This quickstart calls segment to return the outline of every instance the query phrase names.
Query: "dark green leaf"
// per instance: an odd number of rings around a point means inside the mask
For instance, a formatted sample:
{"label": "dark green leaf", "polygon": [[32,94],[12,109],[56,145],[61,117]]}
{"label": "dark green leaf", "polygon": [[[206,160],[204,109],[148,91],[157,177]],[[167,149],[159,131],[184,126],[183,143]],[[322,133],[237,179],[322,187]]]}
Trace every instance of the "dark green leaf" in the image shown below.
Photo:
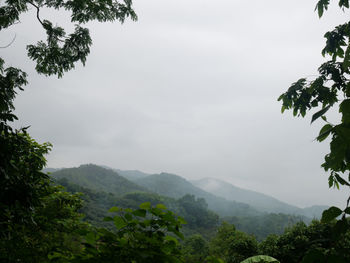
{"label": "dark green leaf", "polygon": [[327,125],[324,125],[321,129],[319,133],[319,136],[317,138],[318,141],[321,142],[326,139],[332,130],[333,128],[333,126],[329,124],[325,124]]}
{"label": "dark green leaf", "polygon": [[328,223],[342,214],[342,210],[337,207],[331,206],[333,207],[331,207],[323,212],[321,222],[326,223]]}
{"label": "dark green leaf", "polygon": [[317,119],[322,116],[329,110],[330,106],[328,106],[315,113],[312,117],[311,123],[312,123]]}
{"label": "dark green leaf", "polygon": [[350,99],[347,99],[343,101],[339,106],[339,112],[343,113],[342,114],[342,122],[346,123],[350,123]]}
{"label": "dark green leaf", "polygon": [[339,175],[340,174],[335,173],[334,175],[339,183],[342,185],[345,185],[350,186],[350,184]]}
{"label": "dark green leaf", "polygon": [[134,215],[139,217],[143,217],[143,219],[146,215],[146,210],[142,209],[137,209],[139,210],[136,210],[132,212],[133,214]]}
{"label": "dark green leaf", "polygon": [[114,223],[117,229],[120,229],[127,225],[123,218],[118,216],[114,217]]}

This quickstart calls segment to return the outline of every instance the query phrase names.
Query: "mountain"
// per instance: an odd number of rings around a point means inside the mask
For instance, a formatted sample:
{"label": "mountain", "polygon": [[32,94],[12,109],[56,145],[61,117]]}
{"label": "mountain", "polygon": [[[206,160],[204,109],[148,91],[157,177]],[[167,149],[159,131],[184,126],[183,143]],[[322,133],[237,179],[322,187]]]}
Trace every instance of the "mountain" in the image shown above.
{"label": "mountain", "polygon": [[204,198],[208,204],[208,208],[213,211],[217,213],[221,216],[255,216],[261,214],[261,213],[247,204],[233,201],[230,201],[223,198],[207,192],[195,186],[185,179],[179,176],[172,174],[164,173],[159,174],[155,174],[136,180],[135,179],[135,183],[152,191],[158,194],[175,198],[179,198],[187,194],[191,194],[199,198]]}
{"label": "mountain", "polygon": [[310,218],[317,218],[317,219],[321,218],[323,211],[329,208],[329,206],[319,205],[314,205],[314,206],[303,208],[303,215],[304,215]]}
{"label": "mountain", "polygon": [[57,171],[61,170],[61,168],[45,168],[41,171],[47,174],[50,174]]}
{"label": "mountain", "polygon": [[304,208],[304,209],[288,204],[268,195],[253,191],[240,188],[226,182],[216,179],[208,178],[192,181],[191,181],[193,185],[197,186],[203,190],[226,199],[229,200],[246,203],[260,211],[271,213],[276,213],[293,214],[302,215],[311,218],[320,218],[323,210],[327,208],[326,206],[315,206],[308,208]]}
{"label": "mountain", "polygon": [[85,164],[87,165],[82,165],[77,168],[68,168],[59,170],[50,174],[54,179],[61,179],[65,178],[71,183],[79,185],[83,187],[91,189],[97,191],[103,191],[112,193],[118,196],[124,195],[126,193],[142,191],[143,192],[149,192],[147,189],[132,182],[121,176],[117,173],[115,171],[91,164]]}
{"label": "mountain", "polygon": [[142,178],[149,176],[150,174],[145,173],[137,170],[128,170],[112,169],[115,171],[120,175],[131,181],[135,181]]}

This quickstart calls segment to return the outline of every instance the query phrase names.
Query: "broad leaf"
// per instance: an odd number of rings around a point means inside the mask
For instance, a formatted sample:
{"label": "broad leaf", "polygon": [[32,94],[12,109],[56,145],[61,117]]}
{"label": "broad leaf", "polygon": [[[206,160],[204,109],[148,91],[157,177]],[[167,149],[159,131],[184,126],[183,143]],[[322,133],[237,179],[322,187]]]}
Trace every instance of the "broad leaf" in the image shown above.
{"label": "broad leaf", "polygon": [[157,204],[156,207],[160,209],[165,209],[163,210],[167,209],[165,205],[163,204]]}
{"label": "broad leaf", "polygon": [[144,202],[146,203],[142,203],[139,207],[142,209],[145,209],[146,210],[151,208],[151,203],[149,202]]}
{"label": "broad leaf", "polygon": [[257,255],[259,256],[255,256],[248,258],[241,262],[242,263],[278,263],[280,262],[276,259],[272,257],[264,255]]}
{"label": "broad leaf", "polygon": [[324,223],[328,223],[339,216],[340,215],[341,215],[343,211],[337,207],[335,207],[333,206],[328,209],[324,211],[323,210],[321,222]]}
{"label": "broad leaf", "polygon": [[312,117],[311,123],[312,123],[317,119],[322,116],[329,110],[330,106],[328,106],[315,113]]}
{"label": "broad leaf", "polygon": [[326,139],[332,130],[333,126],[329,124],[327,124],[323,126],[319,133],[319,135],[316,139],[320,142],[321,142]]}

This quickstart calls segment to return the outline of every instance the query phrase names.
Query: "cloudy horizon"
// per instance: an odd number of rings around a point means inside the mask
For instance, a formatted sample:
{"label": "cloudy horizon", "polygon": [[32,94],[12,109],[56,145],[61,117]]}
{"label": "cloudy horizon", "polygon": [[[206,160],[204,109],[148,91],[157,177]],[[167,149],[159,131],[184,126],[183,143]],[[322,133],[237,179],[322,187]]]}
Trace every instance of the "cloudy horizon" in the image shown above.
{"label": "cloudy horizon", "polygon": [[[318,66],[326,59],[320,55],[324,44],[323,34],[347,19],[334,4],[321,20],[314,11],[316,0],[278,1],[214,1],[200,0],[171,2],[156,0],[133,2],[139,18],[137,22],[128,21],[121,25],[117,23],[88,23],[94,43],[85,67],[79,65],[61,78],[40,76],[34,70],[34,63],[27,59],[25,45],[34,43],[45,36],[32,11],[21,17],[21,23],[2,33],[1,44],[8,43],[16,34],[16,40],[9,48],[0,50],[2,56],[9,65],[20,67],[28,73],[30,84],[18,96],[15,102],[16,112],[19,118],[18,127],[31,125],[30,134],[40,142],[50,141],[53,145],[53,150],[48,156],[48,167],[71,167],[86,163],[94,163],[124,170],[138,170],[148,173],[169,172],[191,179],[211,177],[226,181],[240,187],[268,194],[285,202],[302,207],[320,204],[345,206],[349,191],[328,189],[327,176],[320,166],[329,147],[329,141],[319,143],[314,140],[322,124],[320,120],[310,126],[311,113],[305,118],[293,118],[291,112],[280,114],[281,103],[276,100],[295,81],[302,77],[316,75]],[[49,16],[60,24],[66,25],[67,16]],[[332,112],[330,117],[337,118],[336,112]]]}

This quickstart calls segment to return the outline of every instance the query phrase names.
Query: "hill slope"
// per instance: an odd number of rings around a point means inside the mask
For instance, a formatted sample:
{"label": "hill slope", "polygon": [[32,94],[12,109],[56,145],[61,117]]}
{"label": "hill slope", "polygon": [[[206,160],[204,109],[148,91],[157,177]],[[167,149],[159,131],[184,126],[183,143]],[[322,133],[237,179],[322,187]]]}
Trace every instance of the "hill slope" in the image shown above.
{"label": "hill slope", "polygon": [[150,192],[143,187],[142,187],[128,180],[112,170],[103,168],[99,166],[91,164],[82,165],[77,168],[68,168],[57,171],[52,173],[51,175],[53,178],[60,179],[66,178],[70,182],[92,190],[109,192],[119,196],[123,195],[127,193],[140,191],[145,192]]}
{"label": "hill slope", "polygon": [[195,186],[185,179],[179,176],[172,174],[164,173],[159,174],[154,174],[134,181],[138,184],[158,194],[175,198],[179,198],[187,194],[195,195],[195,196],[200,198],[204,198],[208,204],[209,209],[210,209],[217,213],[221,216],[252,216],[262,214],[256,210],[245,203],[241,203],[233,201],[229,201],[223,198],[216,196],[201,189]]}
{"label": "hill slope", "polygon": [[201,189],[213,194],[227,199],[228,200],[233,200],[239,202],[243,202],[248,204],[256,209],[260,211],[271,213],[275,213],[294,214],[306,216],[312,218],[320,218],[323,210],[327,208],[326,206],[315,206],[308,208],[304,208],[304,209],[288,204],[270,196],[257,192],[240,188],[226,182],[219,180],[211,178],[199,179],[201,180],[192,181],[193,184]]}

